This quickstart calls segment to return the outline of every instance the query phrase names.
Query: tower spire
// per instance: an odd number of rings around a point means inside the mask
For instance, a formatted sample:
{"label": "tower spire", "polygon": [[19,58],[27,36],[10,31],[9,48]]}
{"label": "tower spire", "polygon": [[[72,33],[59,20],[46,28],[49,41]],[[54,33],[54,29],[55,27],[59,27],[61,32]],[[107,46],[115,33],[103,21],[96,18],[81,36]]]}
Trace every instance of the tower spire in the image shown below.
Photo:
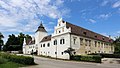
{"label": "tower spire", "polygon": [[43,32],[47,32],[44,27],[41,21],[39,28],[38,26],[38,28],[36,32],[39,31]]}

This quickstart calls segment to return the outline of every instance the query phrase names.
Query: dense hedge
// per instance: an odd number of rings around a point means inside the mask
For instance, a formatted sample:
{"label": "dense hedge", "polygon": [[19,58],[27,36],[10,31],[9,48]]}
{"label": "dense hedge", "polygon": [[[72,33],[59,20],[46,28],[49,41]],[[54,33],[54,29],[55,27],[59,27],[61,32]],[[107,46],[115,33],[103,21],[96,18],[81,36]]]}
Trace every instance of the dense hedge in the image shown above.
{"label": "dense hedge", "polygon": [[0,64],[6,63],[7,61],[8,60],[1,57],[0,58]]}
{"label": "dense hedge", "polygon": [[0,55],[1,57],[13,62],[20,63],[21,64],[30,65],[34,64],[34,58],[30,57],[22,56],[12,55],[4,53],[0,53]]}
{"label": "dense hedge", "polygon": [[97,55],[76,55],[71,57],[72,60],[81,61],[92,62],[101,63],[101,56]]}
{"label": "dense hedge", "polygon": [[120,54],[111,54],[99,53],[101,54],[97,53],[95,54],[89,54],[92,55],[99,55],[103,58],[120,58]]}

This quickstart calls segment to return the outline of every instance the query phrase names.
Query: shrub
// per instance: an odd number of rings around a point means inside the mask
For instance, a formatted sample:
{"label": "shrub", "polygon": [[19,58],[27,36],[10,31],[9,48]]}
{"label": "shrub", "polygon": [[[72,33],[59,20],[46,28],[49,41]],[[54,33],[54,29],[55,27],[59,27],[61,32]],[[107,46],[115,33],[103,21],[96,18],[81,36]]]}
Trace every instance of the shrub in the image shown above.
{"label": "shrub", "polygon": [[1,57],[0,58],[0,64],[6,63],[7,61],[8,60]]}
{"label": "shrub", "polygon": [[72,60],[81,61],[92,62],[101,63],[101,56],[97,55],[74,55],[76,56],[72,56]]}
{"label": "shrub", "polygon": [[71,56],[71,60],[73,60],[80,61],[81,55],[74,55],[76,56]]}
{"label": "shrub", "polygon": [[97,55],[88,55],[84,56],[81,56],[80,60],[81,58],[81,62],[82,61],[92,62],[101,63],[101,56]]}
{"label": "shrub", "polygon": [[31,65],[34,64],[34,58],[30,57],[22,56],[12,55],[4,53],[0,53],[0,56],[4,58],[9,60],[10,61],[18,63],[27,65]]}
{"label": "shrub", "polygon": [[93,54],[95,53],[89,55],[99,55],[103,57],[101,58],[120,58],[120,54],[108,54],[102,53],[98,54],[100,53]]}

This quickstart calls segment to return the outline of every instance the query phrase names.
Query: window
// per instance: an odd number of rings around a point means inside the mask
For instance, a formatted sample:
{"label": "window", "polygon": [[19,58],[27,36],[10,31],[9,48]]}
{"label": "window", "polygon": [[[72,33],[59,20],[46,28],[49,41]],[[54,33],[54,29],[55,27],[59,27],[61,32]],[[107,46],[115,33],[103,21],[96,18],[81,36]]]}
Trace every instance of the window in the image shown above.
{"label": "window", "polygon": [[60,41],[60,44],[62,44],[62,38]]}
{"label": "window", "polygon": [[65,44],[65,40],[63,39],[61,39],[60,42],[60,44]]}
{"label": "window", "polygon": [[76,39],[74,39],[74,44],[76,44]]}
{"label": "window", "polygon": [[54,53],[57,54],[57,52]]}
{"label": "window", "polygon": [[87,54],[87,51],[85,51],[85,54]]}
{"label": "window", "polygon": [[105,37],[101,38],[104,40]]}
{"label": "window", "polygon": [[61,33],[61,31],[58,32]]}
{"label": "window", "polygon": [[42,43],[41,46],[42,48]]}
{"label": "window", "polygon": [[47,46],[50,47],[50,43],[48,43]]}
{"label": "window", "polygon": [[57,40],[54,40],[54,45],[57,45]]}
{"label": "window", "polygon": [[43,47],[45,47],[45,44],[43,44]]}
{"label": "window", "polygon": [[63,52],[60,53],[63,55]]}
{"label": "window", "polygon": [[97,41],[95,41],[95,47],[97,47]]}
{"label": "window", "polygon": [[88,53],[90,54],[91,52],[89,49]]}
{"label": "window", "polygon": [[89,46],[91,46],[91,40],[89,40]]}
{"label": "window", "polygon": [[88,33],[84,32],[82,33],[85,35]]}
{"label": "window", "polygon": [[83,42],[83,38],[80,38],[80,43],[82,46]]}
{"label": "window", "polygon": [[94,37],[97,38],[97,36]]}
{"label": "window", "polygon": [[85,44],[87,47],[88,43],[88,39],[85,39]]}
{"label": "window", "polygon": [[98,42],[98,47],[100,47],[100,42]]}
{"label": "window", "polygon": [[101,43],[101,47],[103,48],[103,43]]}

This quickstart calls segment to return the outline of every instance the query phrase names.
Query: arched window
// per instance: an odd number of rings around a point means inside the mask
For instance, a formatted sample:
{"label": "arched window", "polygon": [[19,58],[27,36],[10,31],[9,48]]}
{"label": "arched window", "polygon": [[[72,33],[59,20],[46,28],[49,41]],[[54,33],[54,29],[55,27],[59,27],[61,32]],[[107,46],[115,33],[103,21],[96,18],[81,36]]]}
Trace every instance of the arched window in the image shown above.
{"label": "arched window", "polygon": [[47,46],[50,47],[50,43],[48,43]]}
{"label": "arched window", "polygon": [[60,41],[60,44],[62,44],[62,38]]}
{"label": "arched window", "polygon": [[45,44],[43,44],[43,47],[45,47]]}
{"label": "arched window", "polygon": [[57,40],[54,40],[54,45],[57,45]]}
{"label": "arched window", "polygon": [[65,44],[65,40],[63,39],[61,39],[60,42],[60,44]]}

